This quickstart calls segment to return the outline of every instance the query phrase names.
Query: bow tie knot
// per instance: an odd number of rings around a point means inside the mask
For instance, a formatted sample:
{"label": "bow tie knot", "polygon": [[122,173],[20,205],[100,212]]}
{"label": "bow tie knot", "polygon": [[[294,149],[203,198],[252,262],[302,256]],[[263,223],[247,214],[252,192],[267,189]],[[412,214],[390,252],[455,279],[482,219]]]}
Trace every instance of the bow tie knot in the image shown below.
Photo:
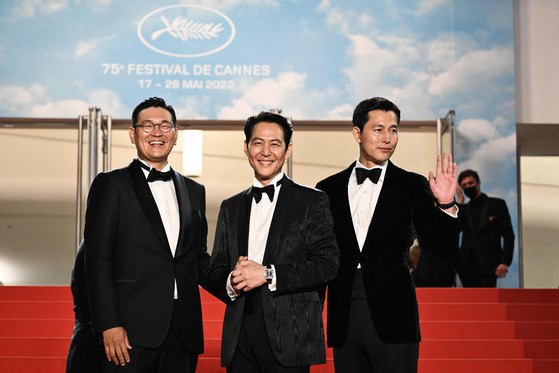
{"label": "bow tie knot", "polygon": [[141,168],[142,168],[149,172],[147,179],[147,182],[151,182],[159,180],[166,181],[170,180],[171,179],[174,172],[172,168],[168,171],[164,172],[158,171],[155,167],[151,167],[151,168],[142,162],[138,160],[137,161]]}
{"label": "bow tie knot", "polygon": [[159,180],[166,181],[170,180],[172,176],[173,172],[173,170],[171,170],[164,172],[159,171],[154,168],[152,168],[147,178],[147,182],[151,182]]}
{"label": "bow tie knot", "polygon": [[149,173],[147,178],[147,182],[151,182],[159,180],[166,181],[170,180],[174,172],[171,168],[169,171],[163,172],[159,171],[154,167],[152,167],[150,171],[147,166],[146,166],[142,163],[140,163],[141,167],[149,171]]}
{"label": "bow tie knot", "polygon": [[361,184],[366,180],[364,179],[368,178],[375,184],[378,182],[382,169],[377,167],[369,170],[364,168],[356,168],[356,173],[357,183]]}
{"label": "bow tie knot", "polygon": [[273,184],[270,184],[265,187],[257,187],[253,186],[251,191],[252,195],[255,200],[257,204],[261,201],[263,192],[264,193],[266,193],[271,201],[273,201],[274,194],[275,188]]}

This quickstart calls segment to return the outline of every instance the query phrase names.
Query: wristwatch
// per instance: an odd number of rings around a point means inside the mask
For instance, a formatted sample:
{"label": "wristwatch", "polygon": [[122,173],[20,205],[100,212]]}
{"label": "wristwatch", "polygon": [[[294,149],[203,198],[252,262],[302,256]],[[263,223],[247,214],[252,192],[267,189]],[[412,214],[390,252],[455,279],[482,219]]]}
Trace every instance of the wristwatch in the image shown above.
{"label": "wristwatch", "polygon": [[452,202],[445,204],[439,204],[441,203],[437,202],[437,207],[438,207],[444,210],[452,207],[456,205],[456,200],[453,200]]}
{"label": "wristwatch", "polygon": [[265,270],[264,275],[268,284],[271,284],[274,274],[274,270],[269,264]]}

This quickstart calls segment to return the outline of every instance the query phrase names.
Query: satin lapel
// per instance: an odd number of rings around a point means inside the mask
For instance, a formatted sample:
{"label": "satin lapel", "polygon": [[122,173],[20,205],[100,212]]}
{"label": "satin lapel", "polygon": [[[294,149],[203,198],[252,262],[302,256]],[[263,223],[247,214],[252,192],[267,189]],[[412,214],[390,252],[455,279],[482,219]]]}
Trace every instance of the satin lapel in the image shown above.
{"label": "satin lapel", "polygon": [[474,224],[472,213],[471,203],[469,203],[464,206],[464,212],[466,216],[467,222],[472,232],[476,232],[477,230]]}
{"label": "satin lapel", "polygon": [[481,209],[480,220],[478,225],[477,230],[480,231],[485,227],[486,222],[488,222],[488,205],[487,200],[483,200],[485,201],[482,201],[482,205]]}
{"label": "satin lapel", "polygon": [[[156,234],[165,246],[170,250],[169,244],[167,238],[158,208],[152,194],[138,160],[134,160],[128,167],[133,186],[138,202],[151,226],[154,230]],[[146,226],[145,229],[149,229]]]}
{"label": "satin lapel", "polygon": [[281,236],[280,236],[283,231],[289,224],[289,214],[291,202],[293,199],[293,193],[295,193],[294,187],[294,182],[286,176],[284,176],[282,184],[272,219],[265,250],[262,265],[269,263],[275,250],[279,243],[283,241]]}
{"label": "satin lapel", "polygon": [[339,193],[338,197],[329,202],[333,205],[332,210],[340,213],[341,215],[340,221],[347,222],[347,234],[351,241],[351,247],[358,253],[360,252],[352,218],[350,204],[349,205],[348,186],[350,177],[356,162],[354,162],[341,174],[340,181],[340,185],[336,189],[336,193]]}
{"label": "satin lapel", "polygon": [[179,257],[185,249],[188,241],[192,216],[192,211],[189,192],[184,179],[181,175],[174,171],[172,178],[176,192],[180,219],[180,229],[175,256],[175,257]]}
{"label": "satin lapel", "polygon": [[248,236],[250,220],[250,215],[252,199],[249,187],[241,196],[240,207],[238,213],[237,219],[238,223],[238,237],[237,235],[238,244],[239,256],[248,256]]}
{"label": "satin lapel", "polygon": [[369,241],[374,240],[375,230],[375,222],[379,219],[386,215],[385,211],[392,209],[392,206],[390,202],[393,198],[397,198],[397,189],[401,182],[400,179],[400,170],[389,161],[383,182],[382,188],[368,229],[367,236],[364,243],[363,252],[367,248],[372,246]]}

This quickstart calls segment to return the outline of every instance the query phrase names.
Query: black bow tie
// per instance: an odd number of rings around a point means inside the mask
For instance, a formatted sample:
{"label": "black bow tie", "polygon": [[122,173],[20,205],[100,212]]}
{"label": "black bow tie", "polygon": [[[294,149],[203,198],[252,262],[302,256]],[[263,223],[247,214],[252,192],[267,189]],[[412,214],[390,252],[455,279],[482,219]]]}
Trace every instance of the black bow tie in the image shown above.
{"label": "black bow tie", "polygon": [[173,172],[173,170],[172,169],[166,172],[162,172],[157,170],[154,168],[152,168],[149,173],[149,174],[147,178],[147,182],[151,182],[159,180],[166,181],[170,180],[172,176]]}
{"label": "black bow tie", "polygon": [[263,188],[253,186],[251,191],[252,195],[255,200],[257,204],[261,201],[263,192],[264,193],[266,193],[271,201],[273,201],[273,199],[275,188],[273,184],[270,184],[265,187],[261,187]]}
{"label": "black bow tie", "polygon": [[171,179],[174,171],[171,168],[170,170],[166,172],[162,172],[157,170],[153,167],[151,169],[142,162],[139,162],[141,167],[148,171],[149,171],[148,177],[147,178],[147,182],[151,182],[159,180],[166,181],[167,181]]}
{"label": "black bow tie", "polygon": [[[265,187],[258,187],[252,186],[251,190],[251,194],[252,196],[255,200],[257,204],[261,201],[263,192],[267,194],[272,203],[275,189],[274,184],[270,184]],[[276,182],[276,187],[281,185],[285,179],[285,175],[281,179]]]}
{"label": "black bow tie", "polygon": [[370,170],[368,170],[364,168],[355,168],[356,172],[357,184],[361,184],[366,180],[364,179],[368,178],[375,184],[378,182],[380,175],[382,171],[381,168],[374,168]]}

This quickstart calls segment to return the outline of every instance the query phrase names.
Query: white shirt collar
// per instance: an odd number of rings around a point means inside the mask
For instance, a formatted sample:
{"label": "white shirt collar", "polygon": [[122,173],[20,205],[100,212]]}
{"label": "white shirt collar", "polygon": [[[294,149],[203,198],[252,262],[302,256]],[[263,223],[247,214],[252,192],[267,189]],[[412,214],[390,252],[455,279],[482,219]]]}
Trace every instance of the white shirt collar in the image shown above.
{"label": "white shirt collar", "polygon": [[[137,158],[137,159],[149,168],[149,171],[142,167],[142,169],[146,178],[148,177],[149,173],[153,167],[152,165],[151,165],[147,162],[141,159]],[[162,168],[161,172],[165,172],[170,170],[170,166],[168,162],[163,169]]]}
{"label": "white shirt collar", "polygon": [[[277,182],[283,178],[284,174],[284,173],[282,170],[269,184],[269,185],[271,184],[275,186],[273,187],[277,187]],[[254,177],[253,186],[258,187],[263,187],[263,184],[255,178]]]}
{"label": "white shirt collar", "polygon": [[375,166],[371,168],[368,168],[363,165],[359,160],[357,158],[355,168],[361,168],[368,169],[377,168],[386,169],[388,162],[388,160],[385,161],[379,165]]}

